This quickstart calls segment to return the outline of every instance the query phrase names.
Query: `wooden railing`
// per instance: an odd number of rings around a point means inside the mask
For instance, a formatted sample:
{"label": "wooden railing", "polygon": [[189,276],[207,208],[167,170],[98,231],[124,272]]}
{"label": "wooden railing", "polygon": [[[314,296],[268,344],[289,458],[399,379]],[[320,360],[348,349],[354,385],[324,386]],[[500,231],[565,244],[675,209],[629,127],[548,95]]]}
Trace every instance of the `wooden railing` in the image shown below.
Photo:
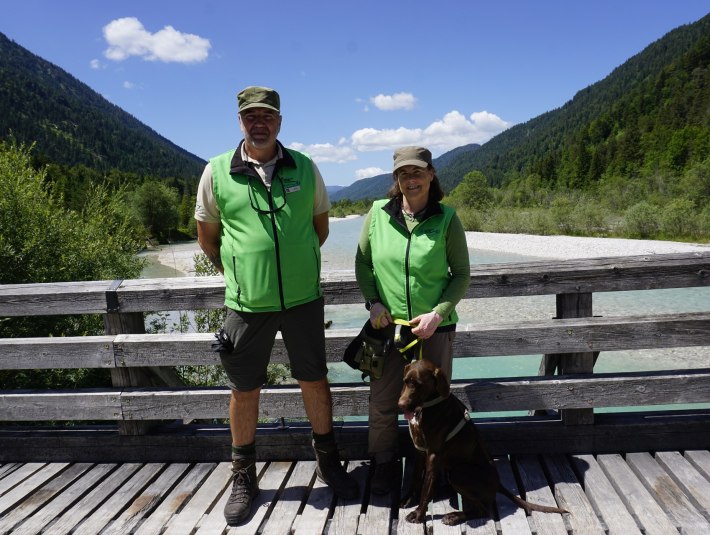
{"label": "wooden railing", "polygon": [[[710,346],[710,301],[706,311],[652,315],[601,317],[592,316],[593,293],[710,286],[710,252],[699,253],[472,266],[471,286],[465,298],[482,300],[495,297],[556,295],[556,310],[549,310],[550,320],[510,321],[503,314],[496,323],[459,325],[454,348],[456,357],[542,355],[541,376],[455,380],[451,390],[476,412],[535,411],[536,416],[489,418],[480,423],[494,452],[571,451],[627,451],[636,449],[709,447],[710,443],[710,413],[702,408],[652,413],[652,406],[710,403],[710,347],[706,367],[645,372],[594,374],[593,365],[600,351]],[[0,421],[11,423],[0,430],[0,460],[26,460],[43,454],[46,459],[211,459],[227,457],[228,432],[224,426],[175,423],[226,418],[229,390],[219,387],[188,388],[180,384],[172,366],[220,363],[211,346],[213,334],[144,334],[145,312],[222,308],[224,286],[221,277],[184,278],[11,285],[0,286],[0,317],[102,313],[107,331],[103,336],[0,339],[0,369],[102,368],[112,370],[113,388],[64,391],[0,391]],[[298,458],[309,454],[307,425],[265,425],[258,432],[262,457]],[[264,388],[261,400],[261,417],[279,419],[305,418],[299,389],[291,385]],[[367,416],[368,386],[361,384],[332,384],[335,417]],[[361,295],[353,278],[330,276],[322,281],[327,305],[361,303]],[[337,426],[347,455],[358,459],[365,456],[364,422],[355,421]],[[337,362],[358,329],[327,329],[326,337],[328,361]],[[107,425],[78,425],[35,428],[27,423],[52,421],[63,422],[105,421]],[[647,407],[646,412],[593,413],[596,407]],[[271,362],[287,362],[284,346],[277,339]]]}

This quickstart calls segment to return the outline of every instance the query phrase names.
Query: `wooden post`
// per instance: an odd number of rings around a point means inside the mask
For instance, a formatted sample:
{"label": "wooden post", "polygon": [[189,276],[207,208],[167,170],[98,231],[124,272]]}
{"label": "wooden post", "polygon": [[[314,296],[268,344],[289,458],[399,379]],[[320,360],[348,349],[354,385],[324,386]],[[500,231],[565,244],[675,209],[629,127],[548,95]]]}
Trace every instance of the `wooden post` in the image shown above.
{"label": "wooden post", "polygon": [[[127,367],[111,369],[111,380],[114,387],[126,387],[167,385],[168,386],[184,386],[173,368],[163,367],[133,368]],[[107,312],[104,316],[105,333],[109,335],[122,334],[145,334],[144,316],[142,312],[120,313],[120,309],[117,292],[123,280],[115,280],[106,292]],[[122,421],[118,423],[119,433],[125,435],[145,435],[156,422],[152,421]]]}
{"label": "wooden post", "polygon": [[[600,352],[585,352],[583,353],[551,354],[543,355],[539,370],[538,375],[554,375],[556,371],[560,374],[593,373],[594,366]],[[579,293],[575,294],[556,294],[556,319],[588,317],[593,316],[593,304],[592,293]],[[561,416],[563,422],[568,425],[593,424],[594,420],[593,409],[562,409]],[[530,412],[537,415],[547,414],[547,411],[538,410]]]}

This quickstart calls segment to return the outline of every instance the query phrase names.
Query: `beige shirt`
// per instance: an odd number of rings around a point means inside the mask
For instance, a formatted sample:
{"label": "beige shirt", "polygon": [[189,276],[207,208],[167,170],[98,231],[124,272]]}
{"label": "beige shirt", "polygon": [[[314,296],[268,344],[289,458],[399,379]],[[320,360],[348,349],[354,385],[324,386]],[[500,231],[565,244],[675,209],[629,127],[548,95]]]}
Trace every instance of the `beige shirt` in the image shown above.
{"label": "beige shirt", "polygon": [[[211,223],[220,223],[220,212],[214,195],[211,165],[208,161],[200,180],[196,197],[196,204],[194,216],[196,220]],[[331,206],[322,175],[313,161],[313,171],[315,179],[315,194],[313,215],[319,215],[329,211]],[[268,189],[270,187],[276,160],[282,156],[279,146],[279,155],[268,162],[261,163],[247,156],[242,145],[242,160],[252,163],[255,170],[259,175]]]}

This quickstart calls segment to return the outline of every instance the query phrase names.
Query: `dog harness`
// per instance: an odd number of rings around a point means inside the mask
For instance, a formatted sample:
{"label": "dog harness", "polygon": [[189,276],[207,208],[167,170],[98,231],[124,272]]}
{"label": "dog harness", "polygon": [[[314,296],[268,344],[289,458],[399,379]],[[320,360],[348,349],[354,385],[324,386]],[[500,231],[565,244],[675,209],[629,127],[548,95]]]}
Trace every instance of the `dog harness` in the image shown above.
{"label": "dog harness", "polygon": [[[445,438],[445,442],[447,442],[453,438],[457,433],[461,431],[470,420],[470,416],[466,408],[463,413],[463,417],[453,429],[449,432]],[[444,401],[446,399],[440,396],[422,404],[423,409],[433,406]],[[426,449],[417,445],[412,433],[411,424],[408,427],[413,444],[416,449],[420,451],[426,451]]]}

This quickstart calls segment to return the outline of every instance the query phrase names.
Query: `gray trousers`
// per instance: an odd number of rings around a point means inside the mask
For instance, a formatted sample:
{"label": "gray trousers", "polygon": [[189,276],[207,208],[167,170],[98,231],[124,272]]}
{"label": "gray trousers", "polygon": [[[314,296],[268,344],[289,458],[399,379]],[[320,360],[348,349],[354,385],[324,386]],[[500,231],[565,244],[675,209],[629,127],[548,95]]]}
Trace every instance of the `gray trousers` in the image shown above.
{"label": "gray trousers", "polygon": [[[374,458],[377,463],[388,462],[398,456],[398,422],[399,410],[397,404],[403,385],[403,372],[407,362],[398,351],[394,350],[388,356],[383,369],[383,373],[381,379],[372,379],[370,386],[368,446],[369,455]],[[453,352],[453,342],[455,335],[455,331],[436,333],[423,342],[422,357],[433,362],[445,372],[447,379],[451,380]],[[417,348],[416,355],[420,354]]]}

